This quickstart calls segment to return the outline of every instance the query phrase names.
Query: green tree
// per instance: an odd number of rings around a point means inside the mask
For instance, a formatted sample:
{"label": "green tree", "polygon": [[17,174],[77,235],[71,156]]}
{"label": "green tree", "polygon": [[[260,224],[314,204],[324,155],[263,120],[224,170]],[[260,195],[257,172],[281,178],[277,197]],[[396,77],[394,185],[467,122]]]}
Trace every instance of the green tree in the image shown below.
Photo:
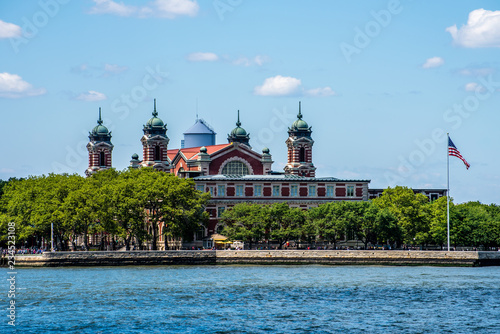
{"label": "green tree", "polygon": [[456,246],[491,247],[498,246],[498,234],[499,234],[497,214],[497,207],[485,205],[478,202],[469,202],[465,203],[454,205],[453,215],[451,215],[451,227],[452,243]]}
{"label": "green tree", "polygon": [[138,172],[136,185],[138,194],[143,200],[142,205],[146,212],[146,216],[149,222],[149,227],[152,240],[152,249],[157,250],[158,228],[161,223],[165,244],[165,249],[169,248],[168,241],[168,237],[178,238],[191,236],[208,218],[207,214],[204,212],[204,208],[209,198],[209,194],[205,194],[195,190],[194,183],[192,180],[178,178],[173,174],[161,172],[150,168],[143,168]]}
{"label": "green tree", "polygon": [[355,229],[357,238],[364,243],[364,249],[367,249],[369,243],[373,244],[377,243],[377,236],[379,221],[379,211],[381,210],[370,202],[353,202],[351,208],[352,206],[353,213],[356,218],[352,221],[355,225],[354,229]]}
{"label": "green tree", "polygon": [[100,209],[101,211],[100,191],[96,188],[95,183],[91,178],[84,180],[79,188],[69,193],[64,202],[63,207],[63,212],[64,218],[72,237],[74,248],[77,236],[82,235],[83,239],[83,246],[86,251],[89,249],[88,240],[88,234],[98,231],[100,222],[99,218],[101,217]]}
{"label": "green tree", "polygon": [[322,204],[315,208],[309,209],[309,216],[316,229],[316,233],[321,240],[325,240],[329,243],[333,243],[333,247],[336,248],[337,242],[345,235],[347,226],[346,225],[346,221],[343,217],[344,212],[340,202],[330,202],[328,203]]}
{"label": "green tree", "polygon": [[0,180],[0,198],[2,197],[3,193],[3,189],[4,187],[9,181]]}
{"label": "green tree", "polygon": [[113,220],[116,224],[116,233],[125,243],[126,250],[131,250],[131,238],[135,237],[140,244],[145,240],[147,233],[145,221],[146,213],[144,205],[144,200],[138,190],[140,182],[138,183],[140,171],[135,169],[131,169],[120,173],[116,178],[114,178],[104,186],[104,193],[108,200],[110,213],[106,216],[108,220]]}
{"label": "green tree", "polygon": [[264,216],[263,220],[267,222],[266,224],[270,239],[278,241],[280,250],[288,241],[296,240],[301,236],[302,228],[305,222],[305,218],[304,211],[299,208],[290,208],[287,203],[276,203],[270,206],[261,209]]}
{"label": "green tree", "polygon": [[36,177],[30,177],[25,180],[14,180],[5,185],[3,189],[4,194],[1,199],[2,215],[1,237],[3,241],[7,240],[7,222],[14,222],[16,230],[16,241],[21,242],[36,232],[36,221],[34,218],[34,212],[38,206],[39,194],[41,190],[39,186],[39,182]]}
{"label": "green tree", "polygon": [[[431,239],[434,244],[440,245],[441,249],[443,248],[443,245],[447,243],[447,197],[441,197],[430,204],[430,223],[429,227]],[[454,210],[452,202],[450,200],[450,211]]]}
{"label": "green tree", "polygon": [[402,242],[409,244],[425,244],[430,241],[429,228],[430,217],[429,210],[429,200],[424,194],[415,194],[411,188],[397,186],[394,188],[387,188],[380,197],[373,200],[373,203],[383,209],[387,209],[397,218],[402,234]]}
{"label": "green tree", "polygon": [[199,230],[200,226],[205,226],[208,221],[208,214],[204,209],[210,197],[210,193],[203,193],[196,190],[194,181],[186,179],[182,179],[172,175],[167,175],[168,184],[169,182],[168,191],[163,202],[163,232],[165,249],[169,249],[168,241],[168,237],[186,240],[192,240],[195,231]]}
{"label": "green tree", "polygon": [[260,241],[265,234],[266,224],[262,215],[262,208],[259,204],[239,203],[230,209],[223,212],[221,221],[224,227],[222,233],[231,240],[241,240],[249,243],[250,250],[252,248],[252,244]]}
{"label": "green tree", "polygon": [[376,238],[378,244],[387,243],[389,244],[398,243],[398,241],[402,240],[401,233],[401,229],[399,228],[397,220],[390,210],[386,209],[379,209],[376,218]]}
{"label": "green tree", "polygon": [[64,202],[69,193],[78,188],[79,183],[84,179],[77,175],[57,174],[50,174],[47,176],[33,176],[25,179],[17,180],[12,180],[4,189],[4,195],[1,200],[4,217],[1,221],[11,221],[16,223],[17,238],[21,241],[26,240],[31,237],[38,239],[44,238],[50,241],[51,231],[51,223],[54,223],[54,236],[59,249],[67,249],[68,238],[66,233],[67,229],[65,223],[62,208]]}

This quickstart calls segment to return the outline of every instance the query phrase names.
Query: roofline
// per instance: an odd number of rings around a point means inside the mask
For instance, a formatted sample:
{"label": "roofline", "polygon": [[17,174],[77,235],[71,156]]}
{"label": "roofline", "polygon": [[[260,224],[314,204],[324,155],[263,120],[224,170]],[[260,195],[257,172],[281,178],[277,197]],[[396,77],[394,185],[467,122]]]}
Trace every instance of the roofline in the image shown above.
{"label": "roofline", "polygon": [[[435,192],[442,192],[446,193],[447,191],[447,189],[439,188],[414,188],[408,187],[408,189],[410,189],[414,191],[416,193],[424,192],[428,193]],[[371,188],[370,187],[369,192],[375,193],[373,192],[377,192],[384,193],[382,192],[389,188]],[[390,188],[393,189],[395,188]]]}
{"label": "roofline", "polygon": [[246,145],[247,144],[239,145],[242,143],[238,143],[232,142],[226,146],[217,151],[216,151],[211,154],[210,155],[211,159],[215,159],[219,157],[222,153],[226,151],[228,152],[231,150],[241,150],[245,152],[247,152],[248,155],[252,156],[257,159],[261,160],[262,158],[262,154],[260,154],[255,151]]}
{"label": "roofline", "polygon": [[221,174],[216,174],[218,175],[200,176],[193,178],[193,180],[198,181],[216,181],[221,180],[228,181],[255,181],[280,182],[287,181],[288,183],[297,182],[327,182],[348,183],[346,182],[355,183],[370,183],[372,180],[362,180],[342,179],[338,179],[333,177],[329,178],[300,177],[294,178],[279,177],[275,177],[264,175],[261,177],[228,177]]}

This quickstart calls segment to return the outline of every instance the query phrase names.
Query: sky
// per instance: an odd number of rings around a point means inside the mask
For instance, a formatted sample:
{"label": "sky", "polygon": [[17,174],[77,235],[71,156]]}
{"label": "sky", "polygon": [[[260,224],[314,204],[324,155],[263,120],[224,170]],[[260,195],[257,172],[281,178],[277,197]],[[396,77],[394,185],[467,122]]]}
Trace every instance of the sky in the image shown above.
{"label": "sky", "polygon": [[102,108],[103,122],[112,132],[113,166],[119,170],[126,169],[133,153],[141,154],[142,127],[151,116],[155,98],[159,115],[167,125],[171,148],[179,148],[183,132],[193,125],[197,116],[207,121],[217,132],[217,144],[226,143],[240,109],[242,127],[250,133],[250,143],[257,152],[268,146],[274,159],[273,170],[282,171],[286,163],[287,130],[296,118],[300,100],[304,119],[312,127],[314,143],[313,156],[317,176],[371,180],[370,189],[399,185],[415,188],[447,188],[447,132],[470,166],[469,170],[458,158],[450,157],[450,194],[456,203],[471,201],[500,204],[500,72],[500,3],[496,1],[383,1],[197,0],[116,1],[106,0],[70,1],[66,0],[0,1],[0,179],[52,173],[83,173],[88,165],[88,133],[97,124],[98,110]]}

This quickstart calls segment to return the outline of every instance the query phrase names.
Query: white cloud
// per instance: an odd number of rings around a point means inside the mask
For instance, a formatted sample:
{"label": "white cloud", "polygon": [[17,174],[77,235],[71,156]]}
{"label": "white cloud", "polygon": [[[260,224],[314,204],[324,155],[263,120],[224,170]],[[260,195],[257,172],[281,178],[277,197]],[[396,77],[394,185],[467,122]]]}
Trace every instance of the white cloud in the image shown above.
{"label": "white cloud", "polygon": [[252,58],[242,56],[238,58],[234,59],[231,56],[225,55],[220,56],[214,53],[210,52],[196,52],[189,54],[186,58],[187,60],[192,62],[211,61],[222,61],[233,65],[240,66],[245,66],[245,67],[257,65],[257,66],[261,66],[265,63],[269,61],[269,57],[262,55],[258,55]]}
{"label": "white cloud", "polygon": [[429,68],[433,68],[438,67],[444,64],[444,59],[440,57],[433,57],[426,60],[426,61],[422,66],[422,68],[426,69]]}
{"label": "white cloud", "polygon": [[278,75],[274,77],[267,78],[261,86],[256,86],[254,89],[254,94],[264,96],[299,96],[320,97],[335,96],[338,94],[329,86],[310,89],[305,89],[301,87],[302,81],[296,78]]}
{"label": "white cloud", "polygon": [[269,61],[269,57],[260,55],[258,55],[253,58],[241,57],[236,59],[230,62],[234,65],[245,66],[247,66],[246,67],[254,65],[261,66],[265,63]]}
{"label": "white cloud", "polygon": [[461,69],[458,73],[465,76],[476,76],[474,77],[481,76],[486,76],[495,72],[495,69],[493,68],[484,67],[482,68],[467,68]]}
{"label": "white cloud", "polygon": [[87,77],[108,77],[113,75],[117,75],[130,69],[126,66],[122,66],[114,64],[109,64],[107,63],[103,65],[95,66],[84,63],[82,64],[71,68],[71,72],[75,73],[80,74]]}
{"label": "white cloud", "polygon": [[456,45],[469,48],[490,47],[500,47],[500,11],[493,11],[487,10],[480,8],[482,9],[477,9],[470,12],[467,23],[458,29],[456,25],[451,26],[446,29],[451,35]]}
{"label": "white cloud", "polygon": [[256,95],[269,96],[284,96],[297,94],[301,85],[301,80],[291,77],[285,77],[280,75],[276,75],[278,76],[268,78],[264,81],[263,85],[255,87],[254,92]]}
{"label": "white cloud", "polygon": [[25,81],[18,75],[5,72],[0,74],[0,97],[11,98],[17,98],[29,96],[33,96],[45,94],[46,90],[43,88],[35,88],[29,83]]}
{"label": "white cloud", "polygon": [[175,16],[185,15],[193,17],[198,13],[199,7],[196,1],[186,0],[156,0],[155,5],[159,11],[159,15],[169,18],[175,18]]}
{"label": "white cloud", "polygon": [[483,92],[485,91],[485,87],[482,86],[475,82],[470,82],[465,85],[465,91],[472,92]]}
{"label": "white cloud", "polygon": [[305,95],[307,96],[316,97],[320,97],[333,96],[337,95],[337,93],[327,86],[327,87],[311,89],[305,91]]}
{"label": "white cloud", "polygon": [[81,94],[75,98],[78,100],[80,100],[90,102],[99,101],[107,99],[106,95],[102,93],[95,91],[90,91]]}
{"label": "white cloud", "polygon": [[253,59],[255,64],[259,66],[262,66],[264,63],[269,61],[269,57],[260,55],[258,55]]}
{"label": "white cloud", "polygon": [[220,58],[214,53],[208,52],[195,52],[197,53],[192,53],[187,56],[187,60],[194,62],[207,61],[216,61]]}
{"label": "white cloud", "polygon": [[22,30],[20,26],[0,20],[0,39],[5,38],[7,38],[20,37],[22,33]]}
{"label": "white cloud", "polygon": [[111,0],[93,0],[96,5],[89,10],[89,14],[111,14],[121,16],[130,16],[137,12],[139,8],[132,6],[123,4],[123,2],[119,3],[115,2]]}
{"label": "white cloud", "polygon": [[131,16],[143,18],[152,16],[172,19],[178,16],[196,16],[199,10],[199,6],[195,0],[158,0],[146,6],[140,7],[125,4],[122,2],[116,2],[112,0],[93,0],[95,4],[89,11],[90,14],[109,14],[127,17]]}
{"label": "white cloud", "polygon": [[128,67],[125,66],[121,66],[113,64],[105,64],[103,70],[108,74],[118,74],[127,70],[128,70]]}

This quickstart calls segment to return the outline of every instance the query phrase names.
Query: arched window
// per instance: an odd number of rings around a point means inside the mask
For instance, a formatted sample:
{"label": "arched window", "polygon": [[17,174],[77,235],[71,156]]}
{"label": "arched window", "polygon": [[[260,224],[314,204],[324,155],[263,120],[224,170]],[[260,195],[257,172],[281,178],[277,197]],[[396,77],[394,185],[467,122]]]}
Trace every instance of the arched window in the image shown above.
{"label": "arched window", "polygon": [[100,152],[99,157],[99,166],[104,167],[106,166],[105,155],[105,153],[104,152]]}
{"label": "arched window", "polygon": [[299,151],[299,162],[303,162],[307,161],[305,159],[305,148],[303,147],[301,147]]}
{"label": "arched window", "polygon": [[154,160],[156,161],[160,161],[161,159],[161,153],[160,155],[161,151],[160,146],[155,146],[154,156]]}
{"label": "arched window", "polygon": [[240,161],[231,161],[226,164],[222,170],[222,174],[225,175],[249,175],[249,171],[247,165]]}

